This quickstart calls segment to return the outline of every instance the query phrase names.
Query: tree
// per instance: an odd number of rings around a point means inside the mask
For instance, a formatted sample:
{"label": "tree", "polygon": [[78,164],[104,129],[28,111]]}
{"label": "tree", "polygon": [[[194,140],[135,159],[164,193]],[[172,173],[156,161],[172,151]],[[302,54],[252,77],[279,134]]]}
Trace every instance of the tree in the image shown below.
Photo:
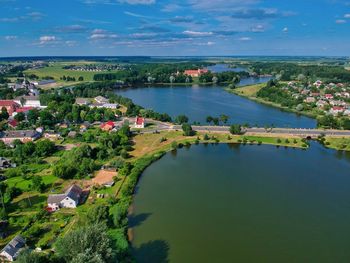
{"label": "tree", "polygon": [[43,263],[50,262],[45,254],[36,252],[27,248],[23,250],[22,250],[16,260],[17,263]]}
{"label": "tree", "polygon": [[36,175],[36,176],[33,177],[32,182],[32,187],[31,187],[32,189],[37,191],[39,192],[43,192],[45,188],[45,183],[44,185],[43,180],[41,176]]}
{"label": "tree", "polygon": [[46,139],[38,141],[35,145],[35,155],[37,155],[39,157],[47,157],[54,153],[56,150],[56,148],[55,143],[47,139]]}
{"label": "tree", "polygon": [[206,122],[209,124],[211,124],[212,120],[213,122],[213,117],[211,116],[207,116],[206,118]]}
{"label": "tree", "polygon": [[195,133],[192,128],[190,124],[186,123],[182,124],[183,135],[186,136],[191,136],[195,135]]}
{"label": "tree", "polygon": [[225,124],[228,122],[229,116],[222,114],[220,116],[220,121],[224,123]]}
{"label": "tree", "polygon": [[[82,262],[81,259],[89,260],[84,262],[107,262],[111,261],[114,256],[112,248],[111,241],[107,234],[107,228],[105,224],[93,224],[91,225],[85,226],[69,232],[62,237],[58,239],[55,246],[57,255],[61,258],[66,262]],[[91,259],[96,259],[95,261]]]}
{"label": "tree", "polygon": [[176,117],[175,120],[176,123],[181,125],[182,124],[187,123],[189,119],[188,118],[186,115],[180,115]]}
{"label": "tree", "polygon": [[26,99],[23,97],[21,97],[20,102],[21,106],[23,107],[26,103]]}
{"label": "tree", "polygon": [[39,117],[39,111],[37,109],[33,109],[29,111],[27,116],[27,120],[28,120],[30,124],[35,124]]}
{"label": "tree", "polygon": [[79,76],[78,81],[83,81],[84,80],[83,76]]}
{"label": "tree", "polygon": [[215,126],[219,125],[219,118],[215,117],[213,118],[213,122]]}
{"label": "tree", "polygon": [[238,124],[234,124],[230,126],[230,132],[231,134],[238,135],[242,133],[241,127],[242,126]]}
{"label": "tree", "polygon": [[20,112],[16,114],[14,118],[16,121],[20,122],[24,120],[25,120],[25,114],[22,112]]}
{"label": "tree", "polygon": [[4,107],[2,107],[0,117],[0,121],[3,120],[5,120],[9,118],[9,115],[6,108]]}
{"label": "tree", "polygon": [[104,205],[96,205],[98,206],[94,206],[88,210],[87,216],[88,224],[96,224],[103,223],[107,224],[108,223],[109,215],[109,210],[108,206]]}

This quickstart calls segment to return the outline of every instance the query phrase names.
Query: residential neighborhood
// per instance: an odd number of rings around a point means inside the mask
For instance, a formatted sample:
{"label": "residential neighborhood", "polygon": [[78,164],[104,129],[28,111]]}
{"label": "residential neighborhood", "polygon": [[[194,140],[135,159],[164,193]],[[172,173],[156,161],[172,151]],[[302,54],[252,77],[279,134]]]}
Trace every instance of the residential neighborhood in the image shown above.
{"label": "residential neighborhood", "polygon": [[282,89],[289,94],[292,98],[297,99],[302,99],[305,104],[311,109],[315,108],[316,109],[326,114],[330,114],[336,116],[350,116],[350,86],[342,83],[331,83],[327,84],[319,80],[307,86],[299,82],[291,81]]}

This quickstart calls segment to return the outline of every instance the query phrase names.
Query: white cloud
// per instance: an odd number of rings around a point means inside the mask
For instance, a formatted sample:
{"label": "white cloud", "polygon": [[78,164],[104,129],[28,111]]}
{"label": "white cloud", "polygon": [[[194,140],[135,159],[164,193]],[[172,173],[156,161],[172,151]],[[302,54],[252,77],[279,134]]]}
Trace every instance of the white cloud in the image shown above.
{"label": "white cloud", "polygon": [[65,41],[65,44],[70,47],[76,46],[77,45],[77,41],[71,40],[67,40],[69,41]]}
{"label": "white cloud", "polygon": [[155,3],[157,1],[153,0],[119,0],[118,2],[122,3],[126,3],[132,5],[150,5]]}
{"label": "white cloud", "polygon": [[107,31],[103,29],[94,29],[92,32],[92,34],[102,34],[107,33]]}
{"label": "white cloud", "polygon": [[208,12],[225,11],[225,12],[231,9],[235,9],[246,6],[252,5],[257,3],[261,1],[257,0],[244,0],[246,1],[238,0],[189,0],[190,5],[194,8],[199,10]]}
{"label": "white cloud", "polygon": [[286,28],[283,28],[282,32],[284,33],[288,33],[289,30],[288,27],[284,27]]}
{"label": "white cloud", "polygon": [[113,39],[117,38],[117,34],[113,33],[103,29],[94,29],[91,34],[89,38],[89,39],[94,40],[102,40]]}
{"label": "white cloud", "polygon": [[187,30],[183,32],[183,34],[195,37],[202,37],[209,36],[213,35],[213,32],[207,32],[193,31]]}
{"label": "white cloud", "polygon": [[257,25],[253,27],[252,27],[251,31],[257,33],[264,32],[265,31],[265,27],[264,26],[259,24],[260,25]]}
{"label": "white cloud", "polygon": [[171,3],[166,5],[161,9],[161,11],[166,12],[173,12],[177,11],[181,9],[181,6],[177,4]]}
{"label": "white cloud", "polygon": [[18,39],[17,38],[17,36],[16,36],[10,35],[12,36],[7,36],[3,37],[6,39],[4,40],[10,41]]}
{"label": "white cloud", "polygon": [[249,41],[253,39],[249,37],[248,37],[242,37],[237,40],[242,41]]}
{"label": "white cloud", "polygon": [[40,42],[41,45],[51,43],[55,41],[56,41],[56,37],[54,36],[42,36],[39,38]]}
{"label": "white cloud", "polygon": [[343,19],[339,19],[334,22],[337,24],[345,24],[346,22],[347,21]]}
{"label": "white cloud", "polygon": [[344,17],[345,18],[350,18],[350,12],[349,14],[345,14]]}

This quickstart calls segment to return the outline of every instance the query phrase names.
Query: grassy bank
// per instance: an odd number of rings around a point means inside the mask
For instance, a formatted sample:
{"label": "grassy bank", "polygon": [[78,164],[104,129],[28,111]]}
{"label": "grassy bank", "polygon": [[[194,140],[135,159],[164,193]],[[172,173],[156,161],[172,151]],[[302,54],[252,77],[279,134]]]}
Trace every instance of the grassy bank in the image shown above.
{"label": "grassy bank", "polygon": [[350,151],[350,138],[342,138],[326,137],[325,140],[324,144],[327,148],[336,149],[334,150]]}
{"label": "grassy bank", "polygon": [[287,112],[291,112],[299,115],[303,115],[312,118],[317,118],[317,115],[311,112],[307,112],[303,111],[301,112],[281,105],[264,99],[262,98],[257,97],[257,93],[267,84],[264,83],[262,84],[257,84],[245,86],[240,87],[235,89],[225,88],[226,91],[230,93],[236,94],[236,95],[244,97],[254,101],[258,103],[273,107],[274,107]]}

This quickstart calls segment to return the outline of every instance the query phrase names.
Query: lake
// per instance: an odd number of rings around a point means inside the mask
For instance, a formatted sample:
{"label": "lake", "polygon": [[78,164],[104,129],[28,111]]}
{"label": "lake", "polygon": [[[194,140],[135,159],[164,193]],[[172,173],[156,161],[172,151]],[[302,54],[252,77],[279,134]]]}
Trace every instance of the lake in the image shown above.
{"label": "lake", "polygon": [[183,148],[174,153],[169,153],[145,170],[138,185],[133,204],[133,213],[130,219],[130,224],[133,228],[133,240],[134,254],[138,262],[152,263],[169,262],[173,263],[200,262],[317,262],[350,262],[350,256],[350,171],[350,156],[332,150],[328,150],[313,142],[309,150],[277,148],[273,146],[227,145],[194,145],[189,149]]}
{"label": "lake", "polygon": [[207,69],[214,73],[219,73],[228,71],[239,72],[247,71],[247,69],[242,67],[229,67],[229,65],[227,64],[216,64],[212,66],[208,66]]}
{"label": "lake", "polygon": [[[312,128],[316,127],[316,120],[303,116],[299,116],[293,113],[282,111],[272,107],[257,103],[248,99],[229,93],[220,86],[215,85],[213,86],[172,86],[160,87],[150,86],[118,90],[117,94],[130,98],[137,104],[149,109],[162,113],[167,113],[173,117],[183,114],[189,117],[191,122],[196,121],[205,124],[206,116],[210,115],[216,117],[222,114],[230,116],[229,123],[248,124],[256,126],[274,125],[280,127],[291,127]],[[245,85],[266,82],[270,78],[247,78],[241,80],[241,85]]]}

